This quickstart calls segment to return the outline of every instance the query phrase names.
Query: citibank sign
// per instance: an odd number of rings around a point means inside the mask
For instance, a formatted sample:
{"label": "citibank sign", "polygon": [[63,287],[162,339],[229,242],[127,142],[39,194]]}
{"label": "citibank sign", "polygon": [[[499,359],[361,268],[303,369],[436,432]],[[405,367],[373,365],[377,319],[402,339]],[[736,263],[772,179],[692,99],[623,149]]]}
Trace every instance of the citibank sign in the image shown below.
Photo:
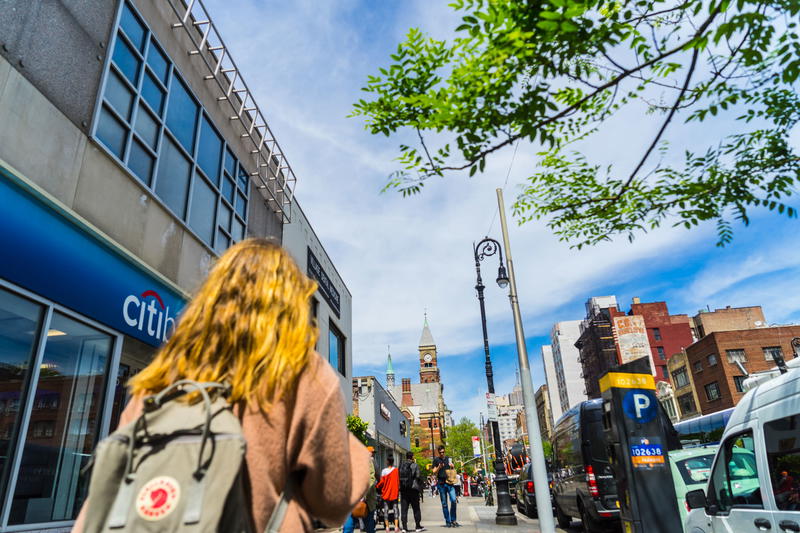
{"label": "citibank sign", "polygon": [[129,326],[159,341],[166,341],[174,330],[175,320],[170,314],[170,307],[165,305],[160,295],[155,290],[146,290],[138,296],[134,294],[128,295],[123,302],[122,311],[124,321]]}

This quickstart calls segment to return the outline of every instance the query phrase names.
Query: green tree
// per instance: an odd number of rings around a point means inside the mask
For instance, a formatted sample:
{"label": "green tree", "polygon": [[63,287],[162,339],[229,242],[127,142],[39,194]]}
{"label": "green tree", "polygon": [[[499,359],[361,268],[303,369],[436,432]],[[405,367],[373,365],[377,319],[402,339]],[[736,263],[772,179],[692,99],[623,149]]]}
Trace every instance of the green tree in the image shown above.
{"label": "green tree", "polygon": [[448,429],[447,448],[447,452],[452,458],[460,463],[465,462],[473,458],[472,436],[481,434],[478,428],[472,421],[464,416],[457,424]]}
{"label": "green tree", "polygon": [[363,444],[368,445],[368,439],[367,435],[368,423],[356,415],[348,415],[346,419],[346,424],[349,431],[355,435],[357,439],[361,441]]}
{"label": "green tree", "polygon": [[[788,138],[800,115],[800,97],[797,90],[800,73],[799,2],[795,0],[565,0],[456,0],[450,5],[464,16],[453,41],[437,41],[412,28],[391,59],[391,64],[366,80],[368,97],[355,103],[353,115],[365,117],[368,131],[389,136],[405,129],[416,142],[400,145],[399,170],[390,176],[386,189],[399,189],[404,195],[418,193],[429,178],[459,171],[482,172],[490,156],[523,140],[539,145],[538,162],[512,209],[520,222],[542,217],[559,237],[580,248],[622,234],[632,240],[638,232],[651,230],[666,222],[691,228],[705,221],[715,222],[720,247],[732,239],[732,221],[748,223],[754,209],[767,208],[795,218],[797,211],[786,203],[800,177],[800,158]],[[653,134],[628,166],[591,160],[580,149],[608,132],[609,122],[645,112],[656,120]],[[702,123],[703,139],[686,151],[671,149],[664,138],[679,123]],[[615,142],[637,146],[644,130],[631,127],[630,138],[616,137]]]}

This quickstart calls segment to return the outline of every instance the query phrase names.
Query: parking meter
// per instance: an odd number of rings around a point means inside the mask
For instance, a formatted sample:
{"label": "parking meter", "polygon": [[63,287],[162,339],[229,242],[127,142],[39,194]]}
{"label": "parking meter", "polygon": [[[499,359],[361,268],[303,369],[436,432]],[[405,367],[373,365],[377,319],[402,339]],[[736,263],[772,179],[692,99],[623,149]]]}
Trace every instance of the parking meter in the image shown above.
{"label": "parking meter", "polygon": [[672,477],[667,454],[670,448],[674,446],[674,435],[670,435],[662,410],[655,394],[655,384],[647,359],[642,359],[620,366],[602,376],[599,382],[603,400],[603,420],[607,438],[609,455],[616,478],[621,520],[624,533],[673,533],[683,531]]}

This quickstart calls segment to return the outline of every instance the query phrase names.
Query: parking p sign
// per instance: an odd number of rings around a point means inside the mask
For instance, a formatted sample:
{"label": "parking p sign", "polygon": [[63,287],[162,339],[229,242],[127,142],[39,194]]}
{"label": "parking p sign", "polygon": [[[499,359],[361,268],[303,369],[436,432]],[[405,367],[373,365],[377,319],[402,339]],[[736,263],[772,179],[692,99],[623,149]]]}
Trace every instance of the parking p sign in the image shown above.
{"label": "parking p sign", "polygon": [[656,418],[658,411],[658,401],[653,391],[642,389],[630,389],[625,395],[622,402],[623,410],[626,416],[638,423],[642,424],[647,423]]}

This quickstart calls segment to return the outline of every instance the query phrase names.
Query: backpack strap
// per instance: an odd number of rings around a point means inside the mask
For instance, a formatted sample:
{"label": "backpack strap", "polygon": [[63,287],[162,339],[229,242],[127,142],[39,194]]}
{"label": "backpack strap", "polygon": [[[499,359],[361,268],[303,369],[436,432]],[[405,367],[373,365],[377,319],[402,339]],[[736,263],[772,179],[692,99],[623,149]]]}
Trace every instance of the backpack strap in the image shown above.
{"label": "backpack strap", "polygon": [[279,533],[280,530],[284,521],[288,506],[293,496],[294,489],[292,480],[289,479],[279,501],[278,502],[266,526],[264,533]]}

